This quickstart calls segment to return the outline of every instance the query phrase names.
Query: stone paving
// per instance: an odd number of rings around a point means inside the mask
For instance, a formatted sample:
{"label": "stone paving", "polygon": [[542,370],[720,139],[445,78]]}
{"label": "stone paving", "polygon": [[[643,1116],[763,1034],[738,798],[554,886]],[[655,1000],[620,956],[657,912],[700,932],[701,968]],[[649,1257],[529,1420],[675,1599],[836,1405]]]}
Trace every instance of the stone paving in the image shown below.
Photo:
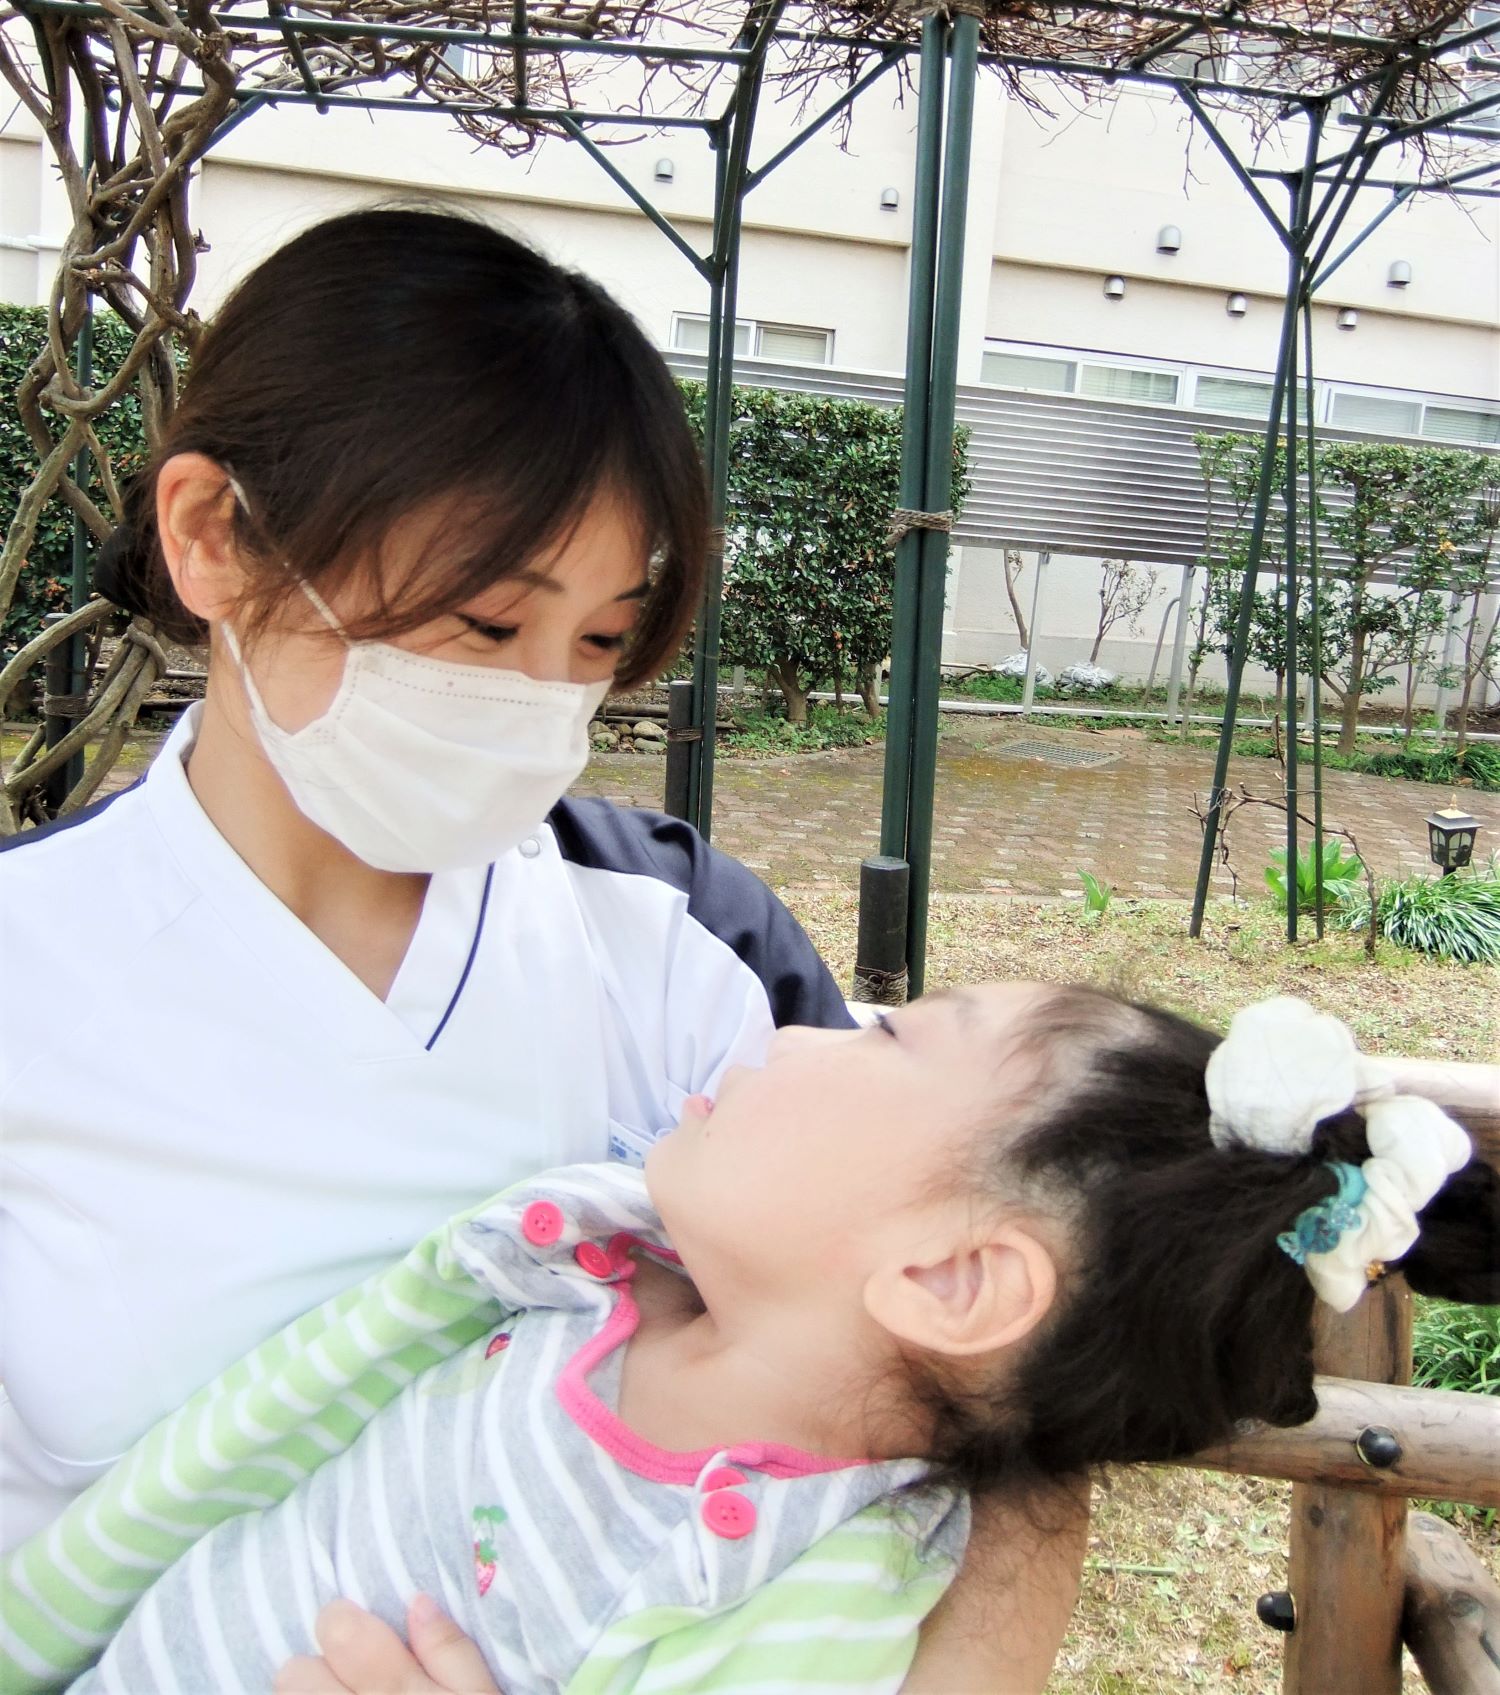
{"label": "stone paving", "polygon": [[[933,888],[945,892],[1081,896],[1078,869],[1089,870],[1124,894],[1189,897],[1194,884],[1201,835],[1192,807],[1195,796],[1206,799],[1212,773],[1212,750],[1150,743],[1136,730],[1076,731],[1008,720],[947,717],[940,744],[934,826]],[[767,760],[721,759],[716,767],[713,840],[776,885],[855,887],[859,859],[877,851],[883,748],[870,748]],[[1423,817],[1449,800],[1447,788],[1328,770],[1324,776],[1325,825],[1349,829],[1377,874],[1430,869]],[[658,756],[598,754],[577,789],[632,804],[661,807],[664,761]],[[1261,892],[1270,847],[1284,840],[1284,816],[1270,807],[1247,806],[1231,821],[1229,857],[1247,895]],[[1280,769],[1267,759],[1242,759],[1231,765],[1230,782],[1260,797],[1279,794]],[[1109,754],[1109,764],[1064,768],[1007,751],[1022,742]],[[1500,796],[1463,790],[1459,801],[1481,821],[1480,853],[1500,846]],[[1228,894],[1230,877],[1220,869],[1214,887]],[[1303,812],[1312,812],[1305,762]]]}

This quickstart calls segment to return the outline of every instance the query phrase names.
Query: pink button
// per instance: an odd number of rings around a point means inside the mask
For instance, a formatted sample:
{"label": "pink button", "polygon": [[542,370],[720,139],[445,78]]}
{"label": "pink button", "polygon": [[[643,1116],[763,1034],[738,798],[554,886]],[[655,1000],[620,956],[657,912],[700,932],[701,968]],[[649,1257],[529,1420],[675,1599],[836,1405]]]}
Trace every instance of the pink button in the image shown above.
{"label": "pink button", "polygon": [[583,1242],[575,1249],[574,1256],[576,1263],[591,1276],[601,1279],[608,1279],[614,1275],[614,1266],[608,1253],[594,1242]]}
{"label": "pink button", "polygon": [[702,1486],[705,1493],[723,1489],[736,1487],[745,1484],[746,1478],[742,1472],[730,1467],[717,1467],[704,1478]]}
{"label": "pink button", "polygon": [[521,1225],[522,1236],[533,1246],[549,1246],[558,1240],[564,1228],[563,1214],[558,1206],[549,1201],[538,1201],[530,1204],[523,1214]]}
{"label": "pink button", "polygon": [[710,1495],[703,1501],[702,1518],[709,1530],[722,1538],[733,1540],[743,1538],[753,1530],[757,1516],[755,1507],[747,1498],[725,1488]]}
{"label": "pink button", "polygon": [[486,1349],[485,1358],[488,1359],[503,1351],[509,1347],[511,1339],[509,1333],[500,1333],[493,1337]]}

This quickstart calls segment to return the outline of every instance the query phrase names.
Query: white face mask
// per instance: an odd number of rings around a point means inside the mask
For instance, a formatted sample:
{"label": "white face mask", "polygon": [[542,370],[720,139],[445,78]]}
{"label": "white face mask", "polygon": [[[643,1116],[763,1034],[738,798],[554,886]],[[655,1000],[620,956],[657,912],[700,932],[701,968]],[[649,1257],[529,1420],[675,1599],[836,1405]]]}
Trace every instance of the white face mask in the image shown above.
{"label": "white face mask", "polygon": [[542,682],[517,672],[436,660],[381,642],[350,642],[323,599],[305,582],[302,588],[325,621],[346,643],[344,673],[333,702],[321,716],[292,733],[271,721],[229,624],[223,625],[226,644],[241,673],[254,727],[270,761],[304,815],[374,869],[397,872],[432,872],[487,864],[535,832],[587,762],[587,725],[610,686],[609,679],[593,684]]}

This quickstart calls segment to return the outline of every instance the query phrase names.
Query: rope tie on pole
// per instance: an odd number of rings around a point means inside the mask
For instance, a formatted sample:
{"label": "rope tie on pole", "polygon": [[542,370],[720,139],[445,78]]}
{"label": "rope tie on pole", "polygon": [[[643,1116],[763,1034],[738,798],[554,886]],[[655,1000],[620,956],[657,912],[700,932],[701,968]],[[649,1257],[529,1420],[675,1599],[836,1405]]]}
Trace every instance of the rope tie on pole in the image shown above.
{"label": "rope tie on pole", "polygon": [[897,508],[892,512],[887,533],[887,546],[893,550],[909,534],[916,530],[951,531],[954,517],[952,510],[937,511]]}
{"label": "rope tie on pole", "polygon": [[904,1006],[908,1000],[908,972],[905,966],[893,971],[883,971],[876,968],[862,966],[856,968],[853,986],[853,999],[859,1003],[889,1006]]}

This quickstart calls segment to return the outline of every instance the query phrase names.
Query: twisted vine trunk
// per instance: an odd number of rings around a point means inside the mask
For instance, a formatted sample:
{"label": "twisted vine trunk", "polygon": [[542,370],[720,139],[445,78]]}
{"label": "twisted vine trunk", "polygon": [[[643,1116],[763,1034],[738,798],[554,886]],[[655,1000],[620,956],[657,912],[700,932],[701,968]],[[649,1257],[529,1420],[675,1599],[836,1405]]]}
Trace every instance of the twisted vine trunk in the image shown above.
{"label": "twisted vine trunk", "polygon": [[[68,201],[70,219],[47,308],[47,340],[23,377],[15,396],[17,415],[38,461],[0,547],[0,618],[10,609],[48,501],[62,499],[95,544],[109,534],[121,515],[120,492],[109,453],[94,426],[128,391],[138,396],[148,450],[158,443],[177,400],[174,339],[190,347],[200,325],[185,306],[196,275],[196,249],[188,219],[188,178],[234,101],[235,77],[218,27],[203,0],[193,0],[186,22],[165,6],[140,15],[108,0],[102,25],[52,15],[35,21],[36,58],[22,59],[11,43],[0,39],[0,74],[42,129]],[[26,747],[0,782],[0,831],[9,832],[44,815],[43,786],[72,756],[92,747],[91,761],[58,810],[72,811],[98,789],[165,660],[151,630],[140,622],[126,631],[103,675],[91,681],[85,709],[54,747]],[[26,645],[0,674],[0,716],[27,675],[61,644],[103,627],[109,608],[91,601]],[[97,301],[117,314],[135,338],[119,368],[94,385],[78,370],[79,333]],[[189,64],[198,71],[204,93],[184,102],[173,90]],[[95,475],[80,479],[77,457],[84,448]]]}

